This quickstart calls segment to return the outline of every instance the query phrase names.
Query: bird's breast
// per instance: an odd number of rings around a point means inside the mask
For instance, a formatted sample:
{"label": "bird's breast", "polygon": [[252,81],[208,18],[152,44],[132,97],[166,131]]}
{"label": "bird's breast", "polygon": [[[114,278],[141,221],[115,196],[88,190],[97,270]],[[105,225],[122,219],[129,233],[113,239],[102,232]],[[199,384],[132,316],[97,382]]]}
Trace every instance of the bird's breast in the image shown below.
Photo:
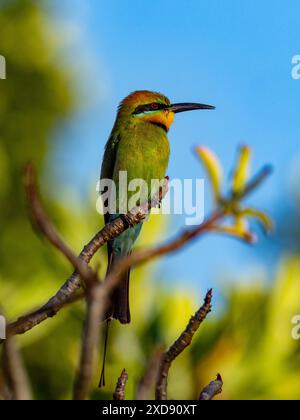
{"label": "bird's breast", "polygon": [[161,180],[165,177],[170,155],[170,148],[168,139],[166,133],[160,128],[147,123],[147,127],[138,127],[133,130],[126,133],[121,139],[118,149],[115,168],[114,178],[117,176],[119,171],[126,171],[128,183],[135,180],[140,180],[145,181],[149,188],[154,180]]}

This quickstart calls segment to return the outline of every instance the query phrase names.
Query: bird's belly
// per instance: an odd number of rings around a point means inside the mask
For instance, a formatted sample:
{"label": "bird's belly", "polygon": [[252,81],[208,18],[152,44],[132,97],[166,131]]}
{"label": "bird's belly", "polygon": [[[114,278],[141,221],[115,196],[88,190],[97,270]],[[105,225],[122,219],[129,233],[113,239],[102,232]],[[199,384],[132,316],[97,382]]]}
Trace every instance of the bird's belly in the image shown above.
{"label": "bird's belly", "polygon": [[[158,141],[153,140],[150,142],[144,141],[137,144],[127,145],[126,150],[123,151],[119,149],[117,166],[116,164],[115,169],[119,172],[114,174],[114,180],[116,180],[119,205],[124,206],[126,199],[128,206],[128,210],[134,207],[138,201],[143,202],[157,193],[159,186],[159,182],[165,178],[170,153],[168,140],[165,138]],[[127,179],[127,191],[124,191],[124,179],[125,175]],[[123,172],[122,184],[115,179],[118,177],[120,182],[120,171]]]}
{"label": "bird's belly", "polygon": [[167,139],[162,139],[158,140],[152,140],[149,142],[145,142],[139,147],[132,151],[133,155],[133,159],[130,163],[130,167],[128,171],[129,172],[128,176],[130,177],[133,175],[135,178],[137,174],[137,176],[143,179],[147,182],[149,182],[153,179],[158,179],[160,180],[165,177],[166,172],[168,164],[170,151],[169,148],[169,144]]}

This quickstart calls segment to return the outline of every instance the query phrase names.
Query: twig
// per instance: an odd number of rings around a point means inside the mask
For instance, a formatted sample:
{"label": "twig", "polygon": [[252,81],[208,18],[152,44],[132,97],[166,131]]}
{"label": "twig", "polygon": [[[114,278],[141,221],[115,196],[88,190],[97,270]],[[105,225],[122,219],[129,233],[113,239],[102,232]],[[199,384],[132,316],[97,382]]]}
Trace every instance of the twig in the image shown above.
{"label": "twig", "polygon": [[82,344],[79,367],[74,388],[74,400],[83,400],[87,397],[93,372],[94,353],[99,337],[99,335],[101,304],[103,297],[103,288],[100,282],[91,286],[88,292],[87,301],[87,312],[84,325],[83,339]]}
{"label": "twig", "polygon": [[167,384],[168,374],[172,363],[191,343],[194,335],[208,314],[211,310],[212,290],[209,290],[206,295],[204,303],[200,309],[191,318],[185,330],[169,349],[169,350],[162,355],[162,357],[158,377],[156,387],[156,400],[167,400]]}
{"label": "twig", "polygon": [[40,231],[50,243],[62,253],[69,261],[85,283],[89,283],[93,281],[97,281],[97,276],[90,268],[85,261],[77,256],[61,237],[56,230],[43,208],[37,190],[36,173],[32,164],[28,164],[25,170],[25,189],[27,197],[27,201],[30,210],[33,223],[38,227]]}
{"label": "twig", "polygon": [[12,393],[8,387],[7,384],[0,383],[0,401],[3,400],[13,400]]}
{"label": "twig", "polygon": [[31,400],[32,396],[29,381],[22,357],[19,350],[14,338],[10,337],[4,341],[4,370],[12,395],[12,400]]}
{"label": "twig", "polygon": [[222,392],[223,382],[222,378],[220,374],[218,374],[216,380],[212,381],[209,385],[204,388],[200,395],[199,400],[203,401],[204,400],[212,400],[214,397]]}
{"label": "twig", "polygon": [[153,352],[148,365],[145,372],[138,385],[136,396],[136,400],[148,400],[150,392],[152,387],[155,383],[158,373],[160,361],[163,351],[161,347],[156,347]]}
{"label": "twig", "polygon": [[113,399],[116,400],[124,400],[125,398],[125,389],[128,378],[128,375],[125,369],[124,368],[117,382],[115,391],[113,395]]}

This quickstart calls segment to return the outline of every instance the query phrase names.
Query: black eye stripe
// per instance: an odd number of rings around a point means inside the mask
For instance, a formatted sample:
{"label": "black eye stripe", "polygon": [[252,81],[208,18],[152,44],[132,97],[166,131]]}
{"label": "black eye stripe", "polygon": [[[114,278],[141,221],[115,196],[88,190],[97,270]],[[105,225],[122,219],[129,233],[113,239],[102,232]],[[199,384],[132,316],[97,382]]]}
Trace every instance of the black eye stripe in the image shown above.
{"label": "black eye stripe", "polygon": [[168,105],[162,104],[155,102],[152,103],[143,105],[139,105],[135,110],[133,113],[134,114],[140,114],[148,111],[165,109],[169,106]]}
{"label": "black eye stripe", "polygon": [[149,106],[151,106],[151,109],[159,109],[159,104],[157,103],[153,103]]}

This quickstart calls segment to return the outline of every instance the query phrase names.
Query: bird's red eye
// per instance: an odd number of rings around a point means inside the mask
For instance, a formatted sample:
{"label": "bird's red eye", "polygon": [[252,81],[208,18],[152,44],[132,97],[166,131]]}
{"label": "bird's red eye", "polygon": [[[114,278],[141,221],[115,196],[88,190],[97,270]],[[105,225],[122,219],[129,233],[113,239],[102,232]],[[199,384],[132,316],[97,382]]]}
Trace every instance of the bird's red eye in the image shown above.
{"label": "bird's red eye", "polygon": [[151,106],[152,109],[155,110],[159,108],[159,107],[158,103],[152,103]]}

